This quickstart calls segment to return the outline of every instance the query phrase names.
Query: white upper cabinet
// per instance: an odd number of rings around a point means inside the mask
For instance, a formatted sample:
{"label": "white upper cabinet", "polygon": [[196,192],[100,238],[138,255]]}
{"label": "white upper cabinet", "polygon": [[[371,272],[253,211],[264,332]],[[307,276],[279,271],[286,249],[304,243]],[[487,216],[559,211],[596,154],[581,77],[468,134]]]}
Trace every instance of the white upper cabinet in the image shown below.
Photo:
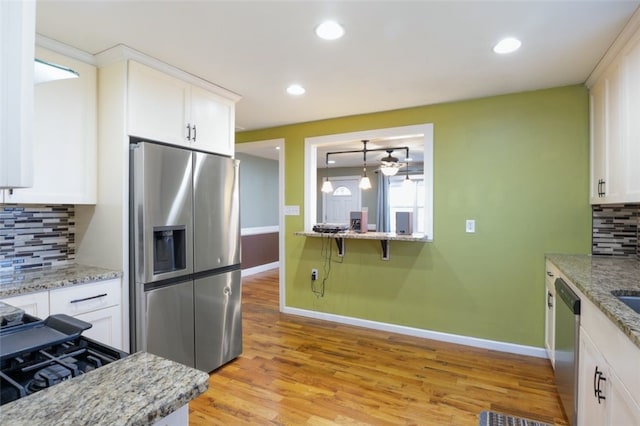
{"label": "white upper cabinet", "polygon": [[5,195],[5,202],[12,203],[96,204],[96,196],[97,158],[97,83],[95,66],[86,63],[43,48],[38,47],[35,54],[38,59],[70,68],[79,73],[79,78],[51,81],[34,86],[34,144],[33,155],[34,167],[33,186],[25,189],[16,189]]}
{"label": "white upper cabinet", "polygon": [[128,127],[129,135],[215,153],[232,156],[234,152],[234,102],[194,85],[134,61],[129,61],[128,90]]}
{"label": "white upper cabinet", "polygon": [[133,61],[129,61],[128,102],[128,126],[130,135],[173,144],[186,146],[190,143],[186,140],[187,132],[187,110],[189,94],[189,85],[185,82],[156,70]]}
{"label": "white upper cabinet", "polygon": [[35,37],[35,1],[0,1],[0,49],[2,53],[0,60],[0,188],[28,187],[32,185],[33,172],[32,155],[34,49]]}
{"label": "white upper cabinet", "polygon": [[234,103],[219,96],[196,86],[191,86],[191,108],[190,112],[192,127],[195,126],[195,132],[192,133],[192,139],[194,148],[231,156],[234,154],[234,129],[235,125],[234,114]]}
{"label": "white upper cabinet", "polygon": [[640,56],[640,33],[637,33],[626,45],[590,88],[591,120],[591,166],[590,199],[592,204],[621,203],[640,202],[640,127]]}

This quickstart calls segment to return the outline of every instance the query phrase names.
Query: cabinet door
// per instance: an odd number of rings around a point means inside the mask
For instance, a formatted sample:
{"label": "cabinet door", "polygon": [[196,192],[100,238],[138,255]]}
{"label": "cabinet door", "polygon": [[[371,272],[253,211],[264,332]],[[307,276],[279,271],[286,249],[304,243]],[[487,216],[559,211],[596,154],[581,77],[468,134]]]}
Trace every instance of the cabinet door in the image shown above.
{"label": "cabinet door", "polygon": [[553,368],[555,368],[555,360],[554,356],[555,344],[555,288],[553,284],[553,278],[546,280],[545,304],[546,309],[545,320],[545,345],[548,357],[550,360]]}
{"label": "cabinet door", "polygon": [[579,368],[578,389],[578,413],[577,415],[578,425],[590,426],[591,425],[606,425],[607,411],[607,406],[610,402],[610,394],[609,390],[610,378],[606,363],[596,348],[588,334],[581,327],[580,334]]}
{"label": "cabinet door", "polygon": [[34,1],[0,1],[0,48],[2,55],[0,66],[0,187],[27,187],[32,185],[33,177],[32,145],[33,107],[34,48],[36,16],[36,6]]}
{"label": "cabinet door", "polygon": [[597,82],[590,90],[590,123],[591,150],[590,157],[591,175],[590,196],[592,204],[598,204],[602,202],[603,181],[605,180],[606,146],[606,134],[605,130],[606,116],[605,101],[606,103],[605,84],[604,78]]}
{"label": "cabinet door", "polygon": [[611,395],[610,407],[608,419],[610,425],[640,425],[640,407],[634,400],[629,392],[615,374],[612,374],[610,391]]}
{"label": "cabinet door", "polygon": [[50,315],[49,308],[49,291],[44,291],[40,292],[26,294],[2,299],[2,301],[10,305],[24,310],[27,314],[43,319]]}
{"label": "cabinet door", "polygon": [[226,155],[233,156],[234,148],[234,119],[233,115],[234,109],[234,104],[214,94],[196,86],[192,86],[191,93],[191,116],[189,121],[196,126],[195,139],[192,144],[193,148],[199,149],[204,151]]}
{"label": "cabinet door", "polygon": [[626,125],[624,130],[626,143],[625,168],[625,202],[640,202],[640,166],[640,133],[640,102],[640,41],[636,41],[631,48],[623,60],[625,95]]}
{"label": "cabinet door", "polygon": [[625,162],[625,141],[623,129],[623,125],[625,122],[625,111],[623,103],[624,98],[622,72],[621,67],[617,64],[610,68],[605,77],[606,108],[605,113],[605,147],[606,151],[605,158],[605,202],[618,201],[623,194],[624,185],[625,171],[623,166]]}
{"label": "cabinet door", "polygon": [[189,85],[178,79],[133,61],[129,61],[128,113],[128,125],[129,135],[156,141],[185,146],[189,145],[186,139],[187,131],[187,109],[189,93]]}
{"label": "cabinet door", "polygon": [[37,58],[73,69],[79,73],[79,78],[48,82],[36,85],[34,89],[34,178],[32,188],[16,189],[6,197],[6,202],[17,203],[96,204],[97,168],[97,90],[96,67],[38,47],[35,52]]}
{"label": "cabinet door", "polygon": [[120,305],[74,316],[77,318],[92,324],[92,328],[83,331],[82,335],[122,350],[122,322]]}

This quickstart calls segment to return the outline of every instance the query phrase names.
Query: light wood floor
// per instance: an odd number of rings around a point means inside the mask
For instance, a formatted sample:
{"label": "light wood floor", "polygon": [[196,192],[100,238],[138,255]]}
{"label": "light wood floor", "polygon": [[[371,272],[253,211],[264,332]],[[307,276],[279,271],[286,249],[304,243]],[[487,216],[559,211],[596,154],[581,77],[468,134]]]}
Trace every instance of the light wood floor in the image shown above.
{"label": "light wood floor", "polygon": [[566,423],[553,381],[552,370],[547,360],[507,354],[281,314],[278,310],[278,277],[276,270],[249,277],[243,280],[244,351],[240,357],[210,374],[209,390],[190,403],[190,425],[233,425],[242,424],[311,425],[478,425],[478,413],[487,409],[561,425]]}

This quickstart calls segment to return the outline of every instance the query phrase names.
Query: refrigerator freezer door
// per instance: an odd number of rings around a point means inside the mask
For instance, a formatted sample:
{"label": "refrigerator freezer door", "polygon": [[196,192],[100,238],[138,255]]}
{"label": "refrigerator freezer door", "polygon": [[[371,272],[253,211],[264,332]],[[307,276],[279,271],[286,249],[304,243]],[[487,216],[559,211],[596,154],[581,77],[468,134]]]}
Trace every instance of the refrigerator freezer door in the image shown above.
{"label": "refrigerator freezer door", "polygon": [[194,171],[194,272],[208,271],[222,267],[235,265],[240,263],[240,253],[239,196],[238,192],[239,182],[238,168],[239,161],[223,157],[201,153],[196,153]]}
{"label": "refrigerator freezer door", "polygon": [[[186,275],[193,272],[192,252],[193,248],[193,213],[192,170],[193,154],[189,151],[157,144],[143,142],[132,146],[132,213],[136,282],[145,283]],[[175,256],[175,261],[168,261],[167,255]]]}
{"label": "refrigerator freezer door", "polygon": [[241,283],[241,270],[232,271],[195,280],[195,367],[201,371],[210,372],[240,355],[242,351]]}
{"label": "refrigerator freezer door", "polygon": [[155,289],[145,292],[146,316],[146,348],[139,348],[154,354],[189,366],[194,368],[194,314],[193,281],[189,281]]}

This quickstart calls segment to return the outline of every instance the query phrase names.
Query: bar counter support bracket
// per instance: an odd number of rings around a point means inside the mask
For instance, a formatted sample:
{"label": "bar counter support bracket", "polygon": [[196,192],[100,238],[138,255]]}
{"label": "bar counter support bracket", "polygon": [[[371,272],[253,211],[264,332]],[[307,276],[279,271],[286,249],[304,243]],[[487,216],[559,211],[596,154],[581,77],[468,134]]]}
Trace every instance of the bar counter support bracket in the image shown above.
{"label": "bar counter support bracket", "polygon": [[390,259],[390,255],[389,250],[390,252],[390,247],[389,240],[380,240],[382,252],[382,260],[388,260]]}
{"label": "bar counter support bracket", "polygon": [[345,243],[344,238],[340,238],[336,237],[335,240],[338,250],[338,256],[340,257],[344,257],[345,251]]}

